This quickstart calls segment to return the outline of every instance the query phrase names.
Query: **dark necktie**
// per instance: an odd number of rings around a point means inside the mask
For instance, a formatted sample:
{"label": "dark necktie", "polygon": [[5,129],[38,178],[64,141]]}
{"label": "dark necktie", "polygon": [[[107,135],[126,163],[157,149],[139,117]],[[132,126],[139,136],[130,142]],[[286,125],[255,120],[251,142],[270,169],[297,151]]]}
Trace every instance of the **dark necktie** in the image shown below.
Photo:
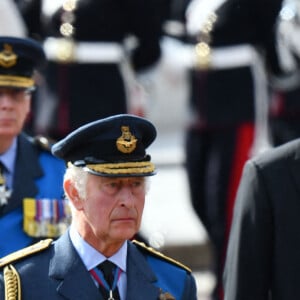
{"label": "dark necktie", "polygon": [[8,200],[11,194],[11,193],[10,189],[9,191],[6,185],[6,180],[4,174],[5,167],[1,161],[0,162],[0,207],[7,204],[8,202]]}
{"label": "dark necktie", "polygon": [[109,287],[109,288],[104,286],[100,284],[99,288],[105,300],[120,300],[119,291],[118,293],[117,283],[119,275],[120,274],[116,274],[117,270],[116,265],[113,263],[107,260],[104,261],[104,262],[100,264],[97,268],[101,271]]}

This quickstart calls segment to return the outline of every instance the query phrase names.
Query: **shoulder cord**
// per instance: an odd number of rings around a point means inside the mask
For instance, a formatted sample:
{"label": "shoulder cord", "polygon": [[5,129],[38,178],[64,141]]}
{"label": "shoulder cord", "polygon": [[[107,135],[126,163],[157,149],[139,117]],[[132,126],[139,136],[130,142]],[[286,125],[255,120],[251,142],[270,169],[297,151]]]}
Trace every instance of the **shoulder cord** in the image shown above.
{"label": "shoulder cord", "polygon": [[4,275],[5,295],[5,300],[21,300],[21,289],[20,278],[18,273],[15,268],[11,265],[9,265],[4,268]]}

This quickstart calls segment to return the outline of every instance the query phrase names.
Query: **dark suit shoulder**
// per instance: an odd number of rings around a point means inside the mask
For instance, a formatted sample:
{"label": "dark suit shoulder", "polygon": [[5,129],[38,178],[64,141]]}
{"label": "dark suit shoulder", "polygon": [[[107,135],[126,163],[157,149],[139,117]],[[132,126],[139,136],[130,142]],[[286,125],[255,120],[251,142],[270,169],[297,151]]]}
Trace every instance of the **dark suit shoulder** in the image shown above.
{"label": "dark suit shoulder", "polygon": [[13,262],[15,262],[31,255],[42,251],[48,248],[51,244],[53,240],[51,239],[44,239],[46,240],[42,240],[35,244],[12,253],[0,259],[0,268],[1,268]]}
{"label": "dark suit shoulder", "polygon": [[189,273],[193,272],[192,271],[192,270],[183,264],[167,256],[156,250],[151,247],[145,245],[144,243],[133,240],[134,245],[135,245],[143,252],[158,258],[174,265],[183,269]]}
{"label": "dark suit shoulder", "polygon": [[296,139],[284,144],[277,147],[275,147],[263,153],[252,158],[250,161],[254,162],[254,164],[264,168],[270,165],[272,166],[281,165],[283,161],[290,159],[296,160],[300,160],[300,139]]}

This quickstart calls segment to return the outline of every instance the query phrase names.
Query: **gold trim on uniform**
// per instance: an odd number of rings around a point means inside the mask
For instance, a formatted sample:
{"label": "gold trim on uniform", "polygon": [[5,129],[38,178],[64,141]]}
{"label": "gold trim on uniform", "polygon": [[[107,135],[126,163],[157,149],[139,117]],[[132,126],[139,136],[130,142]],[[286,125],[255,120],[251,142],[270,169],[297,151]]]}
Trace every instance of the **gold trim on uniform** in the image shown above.
{"label": "gold trim on uniform", "polygon": [[77,6],[77,0],[65,0],[62,6],[63,11],[62,14],[62,19],[61,17],[62,22],[60,26],[60,32],[64,38],[72,38],[74,34],[75,30],[73,23],[75,19],[74,12],[76,10]]}
{"label": "gold trim on uniform", "polygon": [[152,254],[174,264],[175,265],[182,268],[191,274],[192,270],[183,264],[167,256],[156,250],[151,247],[146,246],[143,242],[140,242],[136,240],[133,240],[133,243],[138,246],[145,250],[151,254]]}
{"label": "gold trim on uniform", "polygon": [[210,47],[207,43],[201,42],[200,42],[195,46],[196,56],[196,67],[202,69],[206,69],[210,66],[211,60],[211,51]]}
{"label": "gold trim on uniform", "polygon": [[59,29],[62,36],[63,37],[58,39],[56,53],[56,59],[63,63],[71,63],[75,61],[75,47],[73,39],[74,31],[75,33],[75,28],[73,24],[75,17],[74,12],[77,7],[77,0],[65,0],[62,6],[62,19],[61,17],[62,22]]}
{"label": "gold trim on uniform", "polygon": [[21,286],[20,277],[17,271],[16,270],[12,265],[9,265],[4,268],[4,273],[3,271],[4,276],[5,296],[5,300],[21,300]]}
{"label": "gold trim on uniform", "polygon": [[56,48],[56,59],[61,62],[64,63],[70,63],[75,61],[75,46],[74,42],[72,38],[59,38],[57,39]]}
{"label": "gold trim on uniform", "polygon": [[20,277],[16,269],[10,264],[16,261],[32,254],[42,251],[48,248],[51,244],[53,240],[51,239],[46,239],[40,241],[37,243],[12,253],[0,259],[0,268],[4,266],[4,273],[3,271],[4,276],[5,294],[5,300],[21,300],[21,284]]}
{"label": "gold trim on uniform", "polygon": [[40,240],[39,242],[12,253],[0,259],[0,268],[5,266],[11,263],[30,255],[36,253],[43,251],[43,250],[48,248],[51,244],[53,240],[51,239]]}
{"label": "gold trim on uniform", "polygon": [[12,47],[12,46],[8,44],[4,44],[4,48],[2,52],[0,52],[0,66],[4,67],[5,68],[9,68],[15,65],[16,65],[18,56],[13,52]]}
{"label": "gold trim on uniform", "polygon": [[64,10],[69,12],[75,10],[77,6],[77,0],[66,0],[63,4],[63,8]]}
{"label": "gold trim on uniform", "polygon": [[34,86],[34,80],[31,78],[24,77],[20,76],[8,75],[0,75],[0,85],[10,87],[10,86],[15,87],[26,88]]}
{"label": "gold trim on uniform", "polygon": [[195,45],[196,61],[196,68],[200,69],[201,70],[205,70],[209,68],[211,63],[211,49],[210,45],[211,41],[211,32],[213,29],[214,24],[217,20],[217,16],[214,12],[210,14],[209,15],[206,21],[200,31],[200,33],[198,37],[198,41],[200,41]]}
{"label": "gold trim on uniform", "polygon": [[130,153],[134,151],[136,147],[137,140],[134,135],[132,135],[130,131],[129,126],[121,126],[122,135],[117,139],[116,144],[118,150],[123,153]]}
{"label": "gold trim on uniform", "polygon": [[88,168],[96,172],[108,174],[145,174],[153,172],[155,168],[154,164],[148,161],[144,162],[135,162],[115,163],[93,164],[87,164],[87,168]]}

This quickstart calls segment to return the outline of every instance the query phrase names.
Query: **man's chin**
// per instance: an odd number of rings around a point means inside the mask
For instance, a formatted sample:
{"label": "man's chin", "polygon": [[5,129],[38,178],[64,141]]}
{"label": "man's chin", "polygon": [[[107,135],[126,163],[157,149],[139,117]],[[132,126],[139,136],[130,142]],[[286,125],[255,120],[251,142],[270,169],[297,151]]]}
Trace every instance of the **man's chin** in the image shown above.
{"label": "man's chin", "polygon": [[16,129],[8,127],[2,126],[0,124],[0,136],[4,138],[10,138],[15,136],[19,134],[19,133]]}
{"label": "man's chin", "polygon": [[136,230],[136,229],[131,228],[133,229],[122,229],[118,230],[115,234],[116,239],[123,240],[131,240],[135,235],[137,231]]}

